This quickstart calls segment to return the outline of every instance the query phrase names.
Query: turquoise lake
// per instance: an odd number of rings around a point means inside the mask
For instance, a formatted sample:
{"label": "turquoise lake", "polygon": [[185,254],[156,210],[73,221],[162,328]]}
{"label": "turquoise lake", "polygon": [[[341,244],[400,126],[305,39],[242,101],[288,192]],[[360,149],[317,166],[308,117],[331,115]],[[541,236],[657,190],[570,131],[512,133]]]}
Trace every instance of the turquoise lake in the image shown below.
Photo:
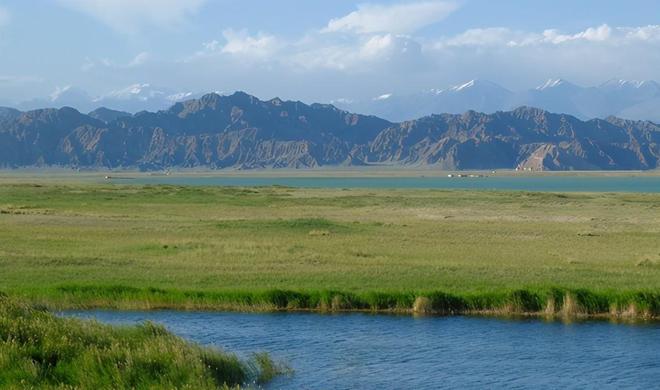
{"label": "turquoise lake", "polygon": [[302,188],[354,188],[427,189],[464,189],[487,190],[512,190],[558,192],[625,192],[656,193],[660,192],[660,176],[544,176],[532,177],[498,176],[475,178],[421,177],[268,177],[246,176],[165,176],[143,177],[129,180],[117,179],[110,181],[118,183],[187,185],[196,186],[271,186],[275,185]]}

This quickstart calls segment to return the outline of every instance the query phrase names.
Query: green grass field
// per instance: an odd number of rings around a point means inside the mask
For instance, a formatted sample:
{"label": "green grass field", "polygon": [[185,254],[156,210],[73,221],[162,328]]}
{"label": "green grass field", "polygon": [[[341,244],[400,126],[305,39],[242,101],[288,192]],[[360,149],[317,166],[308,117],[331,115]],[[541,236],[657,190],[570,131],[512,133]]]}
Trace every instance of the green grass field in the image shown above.
{"label": "green grass field", "polygon": [[558,311],[574,306],[574,311],[591,313],[630,312],[656,316],[660,313],[660,194],[597,194],[420,190],[298,189],[275,187],[253,188],[215,188],[117,185],[84,183],[58,185],[44,180],[31,183],[3,180],[0,187],[0,291],[55,307],[186,308],[234,309],[311,308],[383,310],[410,310],[416,305],[446,312],[485,311]]}

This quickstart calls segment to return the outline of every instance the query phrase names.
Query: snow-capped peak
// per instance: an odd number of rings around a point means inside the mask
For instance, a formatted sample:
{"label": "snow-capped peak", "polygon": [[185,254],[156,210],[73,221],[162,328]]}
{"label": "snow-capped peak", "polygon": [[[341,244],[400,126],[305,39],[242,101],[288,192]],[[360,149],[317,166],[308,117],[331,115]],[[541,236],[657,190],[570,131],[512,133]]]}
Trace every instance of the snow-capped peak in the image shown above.
{"label": "snow-capped peak", "polygon": [[536,90],[543,90],[551,88],[553,88],[566,84],[566,82],[562,79],[548,79],[543,85],[536,87]]}
{"label": "snow-capped peak", "polygon": [[373,100],[375,101],[386,100],[392,97],[392,93],[387,93],[374,98]]}

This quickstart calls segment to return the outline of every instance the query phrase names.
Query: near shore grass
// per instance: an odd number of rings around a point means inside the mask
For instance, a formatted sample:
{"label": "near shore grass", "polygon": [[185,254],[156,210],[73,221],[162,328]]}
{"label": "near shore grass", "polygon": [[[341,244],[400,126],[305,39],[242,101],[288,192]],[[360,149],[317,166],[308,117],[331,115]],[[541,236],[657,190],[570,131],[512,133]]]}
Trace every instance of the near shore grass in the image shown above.
{"label": "near shore grass", "polygon": [[449,313],[537,313],[646,316],[659,316],[660,299],[660,194],[547,193],[490,191],[293,189],[280,187],[239,188],[77,184],[60,185],[35,179],[32,183],[1,182],[0,195],[0,291],[59,308],[100,307],[259,310],[362,310]]}
{"label": "near shore grass", "polygon": [[94,321],[57,317],[45,311],[0,296],[0,388],[59,388],[101,389],[106,388],[121,388],[134,389],[155,388],[200,389],[237,388],[242,384],[252,381],[268,380],[280,372],[266,354],[256,355],[253,362],[242,362],[234,355],[189,343],[170,333],[163,327],[148,322],[137,326],[109,326]]}

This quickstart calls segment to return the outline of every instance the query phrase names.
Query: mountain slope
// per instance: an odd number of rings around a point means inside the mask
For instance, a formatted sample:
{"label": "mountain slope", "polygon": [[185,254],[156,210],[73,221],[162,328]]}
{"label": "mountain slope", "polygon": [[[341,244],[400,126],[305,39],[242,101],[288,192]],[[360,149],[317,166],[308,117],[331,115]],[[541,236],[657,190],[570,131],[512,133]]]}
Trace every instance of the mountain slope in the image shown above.
{"label": "mountain slope", "polygon": [[31,166],[139,167],[143,169],[160,169],[172,167],[249,168],[297,168],[336,165],[393,164],[414,165],[431,165],[446,169],[486,169],[523,167],[537,170],[606,169],[652,169],[660,166],[660,127],[653,123],[613,118],[583,121],[571,116],[527,107],[487,114],[471,111],[458,115],[445,114],[428,116],[400,123],[394,123],[372,116],[353,114],[330,105],[312,104],[274,99],[262,101],[241,91],[229,96],[213,94],[175,104],[167,110],[155,112],[141,112],[131,116],[111,111],[112,118],[95,113],[86,116],[71,108],[49,109],[4,114],[0,124],[0,166],[10,167]]}
{"label": "mountain slope", "polygon": [[0,121],[7,120],[12,120],[20,116],[21,112],[18,110],[12,108],[6,107],[0,107]]}

